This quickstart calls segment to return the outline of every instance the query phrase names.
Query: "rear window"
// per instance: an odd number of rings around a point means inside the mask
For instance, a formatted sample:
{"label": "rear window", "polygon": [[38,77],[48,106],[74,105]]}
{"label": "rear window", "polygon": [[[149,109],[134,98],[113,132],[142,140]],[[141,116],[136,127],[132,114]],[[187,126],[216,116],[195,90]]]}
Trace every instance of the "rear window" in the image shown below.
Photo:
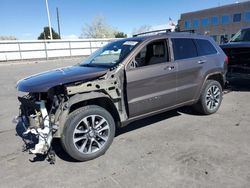
{"label": "rear window", "polygon": [[216,54],[217,52],[217,51],[213,45],[212,45],[210,41],[202,39],[195,39],[196,43],[197,43],[197,47],[199,56],[207,55]]}
{"label": "rear window", "polygon": [[172,38],[173,48],[175,59],[176,60],[184,59],[189,58],[197,57],[198,55],[197,49],[193,40],[192,39],[184,38]]}

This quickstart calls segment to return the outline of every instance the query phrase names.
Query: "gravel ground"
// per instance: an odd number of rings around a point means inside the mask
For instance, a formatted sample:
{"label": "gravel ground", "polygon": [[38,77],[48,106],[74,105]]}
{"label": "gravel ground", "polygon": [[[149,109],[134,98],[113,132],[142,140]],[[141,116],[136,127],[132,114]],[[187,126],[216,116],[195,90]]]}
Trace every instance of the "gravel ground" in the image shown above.
{"label": "gravel ground", "polygon": [[56,165],[51,165],[43,158],[38,158],[36,162],[31,162],[34,156],[22,151],[22,140],[16,135],[15,124],[11,122],[13,117],[17,115],[18,111],[17,93],[14,86],[18,80],[29,75],[54,68],[75,64],[81,60],[77,58],[72,60],[68,59],[32,62],[26,62],[0,63],[0,102],[0,166],[1,187],[100,187],[168,187],[173,188],[178,187],[221,187],[250,187],[250,107],[249,103],[250,93],[249,82],[235,82],[224,98],[220,109],[216,114],[208,116],[198,116],[188,108],[183,108],[175,110],[132,123],[128,126],[119,130],[114,142],[104,156],[88,162],[75,162],[62,150],[59,140],[55,140],[53,144],[56,151]]}

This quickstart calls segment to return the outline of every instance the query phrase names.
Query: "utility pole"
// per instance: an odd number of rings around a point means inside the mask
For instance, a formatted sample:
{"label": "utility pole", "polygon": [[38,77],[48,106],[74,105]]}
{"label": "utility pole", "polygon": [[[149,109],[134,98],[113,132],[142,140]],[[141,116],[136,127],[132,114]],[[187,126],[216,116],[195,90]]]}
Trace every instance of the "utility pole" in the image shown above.
{"label": "utility pole", "polygon": [[49,28],[50,36],[50,40],[53,40],[53,38],[51,26],[50,15],[49,11],[48,2],[49,1],[45,0],[46,4],[47,13],[48,19]]}
{"label": "utility pole", "polygon": [[61,40],[60,24],[59,13],[58,7],[56,8],[57,14],[57,19],[58,29],[58,33]]}

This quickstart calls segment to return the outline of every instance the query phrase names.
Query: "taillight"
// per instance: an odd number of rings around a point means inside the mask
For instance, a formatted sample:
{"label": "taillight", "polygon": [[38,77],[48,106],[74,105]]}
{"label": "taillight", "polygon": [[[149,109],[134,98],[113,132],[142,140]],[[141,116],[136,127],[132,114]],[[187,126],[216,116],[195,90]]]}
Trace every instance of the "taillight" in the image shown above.
{"label": "taillight", "polygon": [[225,58],[225,63],[228,64],[229,63],[229,59],[227,55]]}

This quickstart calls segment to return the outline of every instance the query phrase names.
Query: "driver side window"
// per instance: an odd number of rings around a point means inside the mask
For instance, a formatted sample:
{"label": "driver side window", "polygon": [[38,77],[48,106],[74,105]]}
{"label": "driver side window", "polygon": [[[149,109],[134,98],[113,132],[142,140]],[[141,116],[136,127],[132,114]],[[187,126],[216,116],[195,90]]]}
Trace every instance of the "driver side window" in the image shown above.
{"label": "driver side window", "polygon": [[131,68],[147,66],[156,64],[163,63],[169,61],[169,57],[167,47],[166,40],[158,40],[153,42],[152,42],[143,47],[141,50],[135,57],[130,64],[130,66]]}

